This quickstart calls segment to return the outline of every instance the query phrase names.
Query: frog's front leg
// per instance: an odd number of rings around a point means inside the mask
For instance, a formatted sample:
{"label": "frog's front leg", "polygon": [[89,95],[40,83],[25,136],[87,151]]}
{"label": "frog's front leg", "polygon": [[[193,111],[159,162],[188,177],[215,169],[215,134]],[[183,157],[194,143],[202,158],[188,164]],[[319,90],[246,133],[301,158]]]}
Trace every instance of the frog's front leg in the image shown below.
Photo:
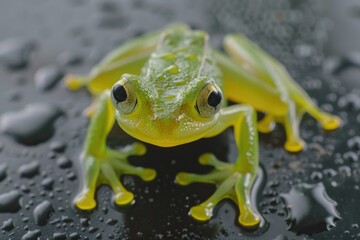
{"label": "frog's front leg", "polygon": [[186,185],[195,182],[211,183],[217,185],[217,189],[211,197],[199,205],[191,208],[190,212],[191,216],[198,220],[203,221],[209,220],[213,214],[213,210],[220,201],[226,198],[230,198],[239,206],[240,214],[238,221],[241,225],[247,228],[257,227],[260,222],[260,217],[251,204],[251,189],[256,178],[258,170],[259,159],[258,152],[258,136],[256,128],[256,117],[255,112],[252,107],[243,105],[235,105],[221,110],[221,116],[217,125],[208,133],[207,138],[218,134],[227,128],[233,126],[235,138],[238,149],[238,157],[235,163],[225,163],[218,160],[211,154],[206,153],[199,158],[199,163],[215,167],[209,174],[202,175],[187,173],[178,173],[176,180],[180,185]]}
{"label": "frog's front leg", "polygon": [[98,185],[104,183],[110,185],[114,193],[114,202],[119,205],[123,205],[131,203],[134,197],[132,193],[127,191],[121,183],[119,179],[120,175],[125,174],[131,174],[136,175],[146,181],[149,181],[155,178],[156,174],[155,170],[131,166],[128,162],[127,157],[133,155],[141,155],[145,154],[146,150],[145,146],[139,142],[125,147],[117,151],[111,149],[106,146],[106,138],[113,125],[115,118],[114,113],[114,109],[111,103],[108,92],[103,92],[98,98],[96,106],[91,120],[83,150],[81,159],[83,168],[82,171],[82,185],[80,191],[74,201],[77,208],[84,210],[89,210],[96,207],[96,202],[94,196]]}

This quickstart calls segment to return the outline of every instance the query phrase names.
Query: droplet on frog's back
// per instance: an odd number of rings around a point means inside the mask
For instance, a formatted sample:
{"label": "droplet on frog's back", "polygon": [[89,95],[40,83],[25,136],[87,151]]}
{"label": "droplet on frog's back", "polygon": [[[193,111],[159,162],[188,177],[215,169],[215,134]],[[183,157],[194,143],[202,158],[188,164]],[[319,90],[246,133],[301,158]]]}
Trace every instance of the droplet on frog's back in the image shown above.
{"label": "droplet on frog's back", "polygon": [[292,187],[289,193],[285,194],[281,194],[281,196],[285,201],[288,214],[287,219],[290,225],[289,229],[300,234],[313,234],[328,230],[336,225],[334,222],[340,218],[339,214],[336,209],[337,203],[328,196],[322,183],[314,184],[309,184],[301,183],[303,184],[296,185]]}
{"label": "droplet on frog's back", "polygon": [[57,118],[63,114],[61,110],[57,107],[53,105],[40,103],[27,105],[24,109],[14,112],[8,112],[3,114],[0,119],[0,132],[8,135],[12,137],[17,141],[24,144],[29,145],[34,145],[40,143],[49,139],[53,135],[54,131],[54,123]]}

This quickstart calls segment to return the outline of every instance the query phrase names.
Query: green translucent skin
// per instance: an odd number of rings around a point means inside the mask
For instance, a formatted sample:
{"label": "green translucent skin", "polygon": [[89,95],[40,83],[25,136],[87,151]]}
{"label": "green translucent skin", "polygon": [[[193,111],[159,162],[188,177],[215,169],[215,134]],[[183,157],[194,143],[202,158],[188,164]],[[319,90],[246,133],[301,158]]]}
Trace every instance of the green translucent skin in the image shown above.
{"label": "green translucent skin", "polygon": [[[73,91],[85,85],[94,97],[94,101],[85,112],[91,120],[82,155],[83,167],[81,189],[74,202],[77,207],[84,210],[96,208],[95,193],[98,184],[109,184],[114,192],[114,202],[119,205],[126,205],[133,201],[134,195],[126,190],[118,179],[121,174],[134,174],[148,182],[156,177],[155,170],[131,166],[127,160],[128,155],[145,155],[146,149],[142,143],[135,143],[116,151],[106,147],[106,138],[116,120],[120,127],[130,135],[144,142],[163,147],[170,147],[217,135],[231,126],[234,130],[234,135],[239,154],[232,164],[220,161],[210,153],[204,153],[199,159],[199,163],[215,167],[210,173],[203,175],[187,173],[179,173],[176,178],[177,183],[185,185],[195,182],[211,183],[216,185],[217,189],[209,199],[190,210],[190,215],[200,221],[210,220],[214,207],[223,199],[230,198],[238,205],[240,214],[238,220],[239,224],[249,229],[259,225],[260,217],[251,204],[250,192],[257,174],[259,161],[258,138],[257,128],[263,132],[271,131],[275,121],[284,124],[287,137],[285,148],[293,152],[299,151],[305,146],[298,133],[298,128],[303,112],[309,112],[327,130],[336,129],[340,124],[340,119],[322,111],[313,104],[308,96],[292,79],[282,65],[244,37],[236,34],[228,35],[225,39],[225,47],[232,59],[209,47],[208,35],[204,31],[192,30],[184,24],[173,24],[164,29],[141,36],[113,51],[86,76],[67,76],[66,85]],[[127,93],[126,100],[118,102],[114,96],[114,86],[123,86]],[[209,101],[211,93],[220,93],[224,99],[215,106],[210,106]],[[266,113],[266,117],[257,124],[255,109]],[[247,104],[226,106],[226,99]]]}

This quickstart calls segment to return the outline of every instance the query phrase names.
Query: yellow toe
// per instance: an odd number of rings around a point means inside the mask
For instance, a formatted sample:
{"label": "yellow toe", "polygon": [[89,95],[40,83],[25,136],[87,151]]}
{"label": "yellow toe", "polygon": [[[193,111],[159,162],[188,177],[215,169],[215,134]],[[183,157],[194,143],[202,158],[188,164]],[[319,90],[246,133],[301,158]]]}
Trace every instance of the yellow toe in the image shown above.
{"label": "yellow toe", "polygon": [[75,198],[74,203],[76,207],[82,210],[91,210],[95,208],[96,206],[96,202],[94,198],[89,196],[85,194],[82,194]]}
{"label": "yellow toe", "polygon": [[339,117],[335,116],[330,116],[325,119],[325,120],[321,122],[322,127],[324,130],[328,130],[328,131],[336,129],[341,125],[341,119]]}
{"label": "yellow toe", "polygon": [[258,215],[251,211],[245,211],[247,212],[240,213],[240,215],[238,219],[240,225],[246,228],[256,228],[260,223],[260,218]]}
{"label": "yellow toe", "polygon": [[119,192],[121,193],[117,193],[114,197],[114,202],[118,205],[127,205],[133,202],[134,198],[134,197],[133,193],[129,192]]}
{"label": "yellow toe", "polygon": [[189,213],[193,218],[199,221],[209,221],[213,214],[212,213],[212,209],[204,208],[203,206],[200,205],[192,207]]}
{"label": "yellow toe", "polygon": [[304,141],[300,140],[290,140],[286,142],[284,147],[285,147],[286,150],[290,152],[298,152],[302,150],[303,150],[303,149],[305,145]]}

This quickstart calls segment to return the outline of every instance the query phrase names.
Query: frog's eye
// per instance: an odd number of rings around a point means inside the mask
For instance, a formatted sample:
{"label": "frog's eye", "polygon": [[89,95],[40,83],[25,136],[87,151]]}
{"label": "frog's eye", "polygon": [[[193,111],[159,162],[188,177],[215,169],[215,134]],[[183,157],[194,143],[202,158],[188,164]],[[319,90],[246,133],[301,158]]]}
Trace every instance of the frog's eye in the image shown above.
{"label": "frog's eye", "polygon": [[114,85],[111,92],[111,96],[112,102],[117,109],[124,113],[128,113],[132,112],[135,108],[137,104],[137,100],[133,87],[130,82],[126,79],[122,79]]}
{"label": "frog's eye", "polygon": [[201,89],[197,98],[196,104],[196,108],[200,115],[206,117],[210,117],[216,114],[219,110],[221,106],[222,100],[222,94],[220,89],[215,85],[211,83],[208,83]]}

